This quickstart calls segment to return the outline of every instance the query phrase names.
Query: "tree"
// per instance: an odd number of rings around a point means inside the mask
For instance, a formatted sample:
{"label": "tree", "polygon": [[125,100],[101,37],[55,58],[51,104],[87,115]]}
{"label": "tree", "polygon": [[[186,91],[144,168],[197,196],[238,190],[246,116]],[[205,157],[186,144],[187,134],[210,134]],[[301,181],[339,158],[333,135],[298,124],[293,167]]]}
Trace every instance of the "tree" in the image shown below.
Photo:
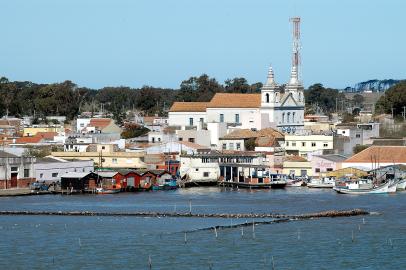
{"label": "tree", "polygon": [[347,112],[344,112],[342,116],[342,122],[345,123],[350,123],[355,121],[354,115]]}
{"label": "tree", "polygon": [[392,113],[392,108],[394,116],[398,115],[401,116],[404,110],[403,106],[406,106],[406,81],[401,81],[401,82],[391,87],[386,91],[384,95],[380,97],[380,98],[376,104],[376,112],[379,113],[388,113],[388,114]]}
{"label": "tree", "polygon": [[250,138],[244,141],[245,150],[248,151],[254,151],[256,146],[256,138]]}
{"label": "tree", "polygon": [[322,84],[318,83],[311,86],[304,92],[305,96],[305,101],[307,106],[313,106],[317,108],[322,110],[326,114],[334,112],[336,109],[337,102],[340,100],[346,100],[345,96],[336,89],[324,88]]}
{"label": "tree", "polygon": [[124,126],[124,130],[121,134],[122,139],[126,139],[138,137],[145,135],[150,131],[149,129],[136,124],[132,124],[125,124]]}

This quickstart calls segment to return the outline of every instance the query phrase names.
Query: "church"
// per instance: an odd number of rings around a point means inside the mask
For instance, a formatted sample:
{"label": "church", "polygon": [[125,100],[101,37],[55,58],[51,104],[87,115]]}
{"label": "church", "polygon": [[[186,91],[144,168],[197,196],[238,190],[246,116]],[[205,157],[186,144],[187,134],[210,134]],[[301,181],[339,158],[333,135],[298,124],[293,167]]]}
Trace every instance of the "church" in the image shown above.
{"label": "church", "polygon": [[286,85],[281,86],[276,83],[272,67],[269,68],[267,79],[261,90],[261,93],[255,94],[227,93],[216,93],[210,102],[175,102],[170,109],[168,122],[170,126],[177,126],[181,129],[203,128],[208,123],[225,123],[227,127],[232,127],[244,129],[254,129],[258,130],[270,127],[277,129],[282,132],[292,134],[302,132],[304,125],[304,88],[298,77],[298,73],[297,66],[293,65],[289,81]]}
{"label": "church", "polygon": [[261,93],[255,94],[227,93],[216,93],[210,102],[175,102],[169,110],[168,119],[169,126],[176,126],[183,130],[188,129],[210,129],[215,126],[217,130],[222,129],[222,130],[236,128],[258,130],[266,128],[274,128],[284,133],[293,134],[301,133],[304,129],[304,108],[305,104],[304,95],[304,88],[299,77],[300,49],[300,18],[292,18],[293,26],[293,43],[292,66],[289,80],[286,84],[277,85],[272,67],[269,68],[266,82],[261,89]]}

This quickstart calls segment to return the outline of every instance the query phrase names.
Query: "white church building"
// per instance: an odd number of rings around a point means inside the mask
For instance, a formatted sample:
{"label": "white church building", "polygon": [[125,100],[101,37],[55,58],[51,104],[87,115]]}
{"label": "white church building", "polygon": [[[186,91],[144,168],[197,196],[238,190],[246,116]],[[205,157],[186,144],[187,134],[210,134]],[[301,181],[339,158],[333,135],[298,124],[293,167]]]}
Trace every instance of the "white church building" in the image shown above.
{"label": "white church building", "polygon": [[286,133],[299,133],[304,128],[304,89],[298,77],[297,67],[293,66],[291,72],[290,81],[284,86],[279,86],[275,81],[272,67],[269,68],[267,81],[261,89],[261,93],[255,94],[227,93],[216,93],[210,102],[175,102],[170,109],[168,122],[170,126],[177,126],[181,129],[200,129],[204,127],[209,123],[224,123],[228,127],[247,129],[256,129],[258,130],[270,127],[274,128]]}

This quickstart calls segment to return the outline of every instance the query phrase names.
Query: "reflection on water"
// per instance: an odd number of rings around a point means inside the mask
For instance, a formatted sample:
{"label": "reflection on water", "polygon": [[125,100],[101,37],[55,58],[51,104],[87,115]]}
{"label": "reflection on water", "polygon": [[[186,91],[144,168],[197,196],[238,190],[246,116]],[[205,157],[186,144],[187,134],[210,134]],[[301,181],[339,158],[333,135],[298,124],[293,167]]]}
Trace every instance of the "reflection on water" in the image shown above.
{"label": "reflection on water", "polygon": [[402,269],[405,263],[406,239],[406,193],[398,193],[394,195],[350,196],[336,194],[331,190],[314,190],[303,188],[293,188],[285,190],[233,190],[213,187],[184,189],[175,191],[110,195],[62,196],[40,196],[0,198],[0,210],[54,210],[134,211],[189,211],[189,203],[191,199],[193,212],[240,213],[259,212],[292,213],[317,212],[321,210],[363,208],[381,213],[381,215],[365,217],[365,223],[358,217],[320,219],[256,226],[254,236],[251,228],[244,228],[243,236],[240,228],[219,230],[217,239],[213,230],[191,232],[187,234],[187,244],[183,231],[220,225],[236,224],[239,220],[219,219],[173,218],[106,217],[32,216],[0,216],[0,269],[43,269],[51,267],[55,269],[148,269],[148,259],[150,255],[153,269],[272,269],[272,256],[275,269]]}

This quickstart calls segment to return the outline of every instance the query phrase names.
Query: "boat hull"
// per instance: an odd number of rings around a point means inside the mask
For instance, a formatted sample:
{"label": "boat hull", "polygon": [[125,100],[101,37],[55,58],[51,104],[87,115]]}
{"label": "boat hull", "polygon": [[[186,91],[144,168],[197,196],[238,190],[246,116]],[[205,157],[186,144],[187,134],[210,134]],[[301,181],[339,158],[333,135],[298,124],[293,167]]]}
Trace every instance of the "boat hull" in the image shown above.
{"label": "boat hull", "polygon": [[405,190],[406,188],[406,179],[404,179],[400,180],[397,184],[397,185],[396,189],[399,190]]}
{"label": "boat hull", "polygon": [[282,189],[286,187],[287,183],[284,181],[276,181],[273,183],[252,183],[238,182],[234,182],[222,181],[224,182],[220,182],[219,185],[226,186],[236,187],[240,188],[255,189]]}
{"label": "boat hull", "polygon": [[343,188],[337,187],[333,188],[336,192],[344,194],[352,194],[356,195],[367,194],[383,194],[388,193],[389,189],[390,183],[386,183],[382,185],[375,188],[369,189],[353,189]]}
{"label": "boat hull", "polygon": [[307,183],[307,187],[312,188],[333,188],[333,183]]}

